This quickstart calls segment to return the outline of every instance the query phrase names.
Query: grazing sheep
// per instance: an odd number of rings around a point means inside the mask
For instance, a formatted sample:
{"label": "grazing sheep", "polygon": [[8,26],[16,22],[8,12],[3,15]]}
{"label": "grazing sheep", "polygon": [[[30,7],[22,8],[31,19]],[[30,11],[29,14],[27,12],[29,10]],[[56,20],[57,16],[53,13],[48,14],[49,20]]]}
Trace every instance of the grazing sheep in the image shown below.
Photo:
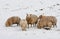
{"label": "grazing sheep", "polygon": [[27,25],[27,21],[24,19],[20,21],[20,25],[22,29],[22,31],[26,31]]}
{"label": "grazing sheep", "polygon": [[13,16],[9,18],[8,18],[5,24],[7,26],[5,27],[9,27],[13,24],[17,24],[18,26],[21,19],[17,16]]}
{"label": "grazing sheep", "polygon": [[52,22],[48,21],[45,19],[39,19],[37,23],[37,28],[39,29],[47,27],[51,28],[52,26]]}
{"label": "grazing sheep", "polygon": [[44,19],[48,20],[52,22],[53,27],[56,26],[57,28],[57,21],[56,17],[52,16],[45,16],[41,15],[40,14],[39,19]]}
{"label": "grazing sheep", "polygon": [[27,14],[26,18],[28,25],[28,29],[29,27],[29,25],[30,23],[32,28],[32,24],[35,24],[35,27],[37,22],[38,17],[36,15],[32,14]]}

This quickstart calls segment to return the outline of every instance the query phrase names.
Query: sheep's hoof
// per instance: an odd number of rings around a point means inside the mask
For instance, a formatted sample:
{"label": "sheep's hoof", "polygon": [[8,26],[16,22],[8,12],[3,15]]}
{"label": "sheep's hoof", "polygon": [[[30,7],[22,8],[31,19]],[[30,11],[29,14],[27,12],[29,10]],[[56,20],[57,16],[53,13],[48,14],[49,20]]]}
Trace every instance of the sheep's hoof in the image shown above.
{"label": "sheep's hoof", "polygon": [[22,29],[22,31],[26,31],[26,29]]}
{"label": "sheep's hoof", "polygon": [[42,29],[40,28],[38,27],[38,29]]}
{"label": "sheep's hoof", "polygon": [[50,28],[49,28],[45,28],[43,29],[50,30]]}

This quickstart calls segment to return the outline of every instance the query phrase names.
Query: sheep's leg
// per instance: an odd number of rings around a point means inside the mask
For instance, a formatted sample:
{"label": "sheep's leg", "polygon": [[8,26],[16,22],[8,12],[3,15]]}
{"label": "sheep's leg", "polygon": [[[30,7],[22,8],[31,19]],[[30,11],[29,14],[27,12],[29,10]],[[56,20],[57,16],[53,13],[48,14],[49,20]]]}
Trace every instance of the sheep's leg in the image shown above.
{"label": "sheep's leg", "polygon": [[57,27],[57,25],[53,25],[53,27]]}
{"label": "sheep's leg", "polygon": [[29,29],[29,25],[28,23],[28,27]]}
{"label": "sheep's leg", "polygon": [[32,26],[35,27],[37,25],[35,24]]}
{"label": "sheep's leg", "polygon": [[57,29],[57,25],[55,23],[55,25]]}
{"label": "sheep's leg", "polygon": [[18,23],[17,26],[19,25]]}
{"label": "sheep's leg", "polygon": [[44,27],[40,26],[40,29]]}
{"label": "sheep's leg", "polygon": [[55,23],[55,25],[57,29],[57,25]]}
{"label": "sheep's leg", "polygon": [[36,24],[33,24],[33,28],[35,25]]}
{"label": "sheep's leg", "polygon": [[22,28],[22,31],[26,31],[26,29],[24,28]]}
{"label": "sheep's leg", "polygon": [[43,28],[43,26],[37,25],[38,30],[39,29]]}
{"label": "sheep's leg", "polygon": [[36,27],[36,24],[35,25]]}
{"label": "sheep's leg", "polygon": [[32,28],[32,23],[31,26]]}
{"label": "sheep's leg", "polygon": [[56,23],[52,25],[54,26],[52,27],[56,26],[57,27]]}
{"label": "sheep's leg", "polygon": [[53,25],[53,29],[55,25],[55,24],[54,22]]}
{"label": "sheep's leg", "polygon": [[53,29],[54,27],[56,25],[53,25]]}

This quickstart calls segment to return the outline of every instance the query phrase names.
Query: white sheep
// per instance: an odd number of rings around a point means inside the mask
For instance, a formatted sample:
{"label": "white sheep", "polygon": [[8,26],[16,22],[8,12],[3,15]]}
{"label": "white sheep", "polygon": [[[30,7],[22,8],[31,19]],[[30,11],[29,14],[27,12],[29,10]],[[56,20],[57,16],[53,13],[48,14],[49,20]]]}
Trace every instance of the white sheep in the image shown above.
{"label": "white sheep", "polygon": [[27,25],[27,21],[24,19],[23,18],[20,22],[20,25],[22,29],[22,31],[26,31]]}

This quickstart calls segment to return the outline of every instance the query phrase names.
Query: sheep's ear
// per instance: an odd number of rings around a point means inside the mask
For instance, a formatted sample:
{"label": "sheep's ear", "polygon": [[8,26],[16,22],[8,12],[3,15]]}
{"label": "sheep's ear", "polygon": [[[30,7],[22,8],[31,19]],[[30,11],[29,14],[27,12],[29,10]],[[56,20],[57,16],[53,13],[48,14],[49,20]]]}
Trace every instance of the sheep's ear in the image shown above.
{"label": "sheep's ear", "polygon": [[40,15],[39,18],[42,18],[42,15]]}
{"label": "sheep's ear", "polygon": [[41,16],[42,18],[42,15]]}
{"label": "sheep's ear", "polygon": [[32,15],[31,13],[30,16]]}
{"label": "sheep's ear", "polygon": [[27,14],[26,14],[27,16],[29,15]]}
{"label": "sheep's ear", "polygon": [[41,14],[44,15],[44,13]]}

